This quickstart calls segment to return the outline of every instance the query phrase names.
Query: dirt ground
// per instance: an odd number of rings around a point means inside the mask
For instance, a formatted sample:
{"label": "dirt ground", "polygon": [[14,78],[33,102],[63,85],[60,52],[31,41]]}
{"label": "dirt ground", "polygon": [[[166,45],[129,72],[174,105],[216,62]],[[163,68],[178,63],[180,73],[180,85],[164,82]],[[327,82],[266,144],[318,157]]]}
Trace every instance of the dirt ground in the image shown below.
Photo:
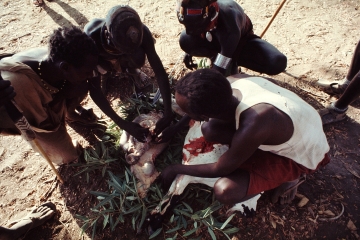
{"label": "dirt ground", "polygon": [[[347,121],[324,127],[331,149],[330,153],[332,160],[325,168],[310,176],[300,187],[298,192],[310,200],[304,207],[297,206],[301,198],[296,198],[293,203],[283,207],[271,204],[265,195],[259,201],[257,216],[250,220],[238,221],[240,230],[233,239],[359,239],[360,217],[360,99],[349,107]],[[264,37],[288,57],[288,65],[285,72],[273,77],[285,87],[297,93],[318,110],[335,97],[320,91],[313,86],[313,82],[319,79],[341,79],[346,75],[355,46],[359,39],[360,13],[360,0],[288,0]],[[15,220],[25,216],[29,209],[46,201],[53,201],[57,207],[57,216],[38,230],[30,231],[24,239],[89,239],[91,234],[85,233],[81,236],[81,222],[75,218],[75,214],[84,214],[96,204],[96,199],[87,192],[91,190],[99,190],[103,180],[94,178],[87,184],[83,176],[73,176],[76,171],[70,167],[65,166],[60,169],[62,176],[71,184],[63,185],[55,181],[55,177],[45,160],[31,150],[27,143],[19,137],[0,137],[0,226],[7,226]],[[104,17],[107,11],[116,4],[127,4],[135,8],[156,39],[156,49],[168,73],[172,71],[182,72],[184,66],[178,61],[183,54],[178,44],[179,33],[184,28],[178,23],[175,12],[175,0],[169,1],[150,0],[146,1],[84,0],[54,0],[45,4],[42,8],[36,7],[28,0],[0,0],[0,53],[9,52],[16,52],[33,47],[44,46],[53,29],[62,26],[77,25],[82,27],[91,19]],[[260,34],[281,2],[278,0],[237,0],[254,23],[255,33]],[[97,239],[147,239],[146,235],[134,237],[131,227],[120,226],[115,234],[101,233],[96,236]],[[343,204],[344,212],[338,219],[325,222],[319,220],[328,209],[338,216]],[[87,141],[69,126],[72,137],[87,145]],[[89,99],[86,105],[95,106]],[[247,73],[256,74],[246,69],[241,70]]]}

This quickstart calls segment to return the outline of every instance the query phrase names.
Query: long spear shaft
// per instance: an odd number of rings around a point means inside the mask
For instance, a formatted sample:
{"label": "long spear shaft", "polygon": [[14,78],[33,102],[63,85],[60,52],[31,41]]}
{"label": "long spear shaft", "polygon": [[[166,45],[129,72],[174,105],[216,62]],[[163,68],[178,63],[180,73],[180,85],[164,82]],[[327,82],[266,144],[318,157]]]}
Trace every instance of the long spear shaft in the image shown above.
{"label": "long spear shaft", "polygon": [[286,0],[283,0],[272,17],[268,24],[261,34],[260,37],[261,38],[262,38],[268,29],[275,18],[283,6],[285,4]]}
{"label": "long spear shaft", "polygon": [[64,181],[56,169],[46,153],[39,142],[37,140],[34,132],[31,128],[30,125],[27,120],[23,115],[20,110],[16,107],[16,103],[12,100],[12,101],[5,104],[5,108],[15,125],[20,131],[27,141],[31,142],[35,143],[34,144],[42,155],[46,160],[54,172],[61,183],[64,183]]}

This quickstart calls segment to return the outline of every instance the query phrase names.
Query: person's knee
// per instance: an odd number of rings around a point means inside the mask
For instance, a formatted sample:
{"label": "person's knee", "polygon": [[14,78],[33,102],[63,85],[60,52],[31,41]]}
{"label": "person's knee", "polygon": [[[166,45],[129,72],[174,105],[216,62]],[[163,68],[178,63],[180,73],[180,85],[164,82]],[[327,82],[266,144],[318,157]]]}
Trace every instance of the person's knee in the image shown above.
{"label": "person's knee", "polygon": [[272,57],[269,62],[271,63],[269,66],[267,74],[270,75],[276,75],[282,72],[286,69],[287,65],[287,57],[283,54],[277,54],[277,55]]}
{"label": "person's knee", "polygon": [[190,36],[185,33],[187,32],[183,31],[182,30],[179,40],[179,44],[181,48],[184,52],[189,53],[191,50],[191,43]]}
{"label": "person's knee", "polygon": [[220,203],[225,204],[233,204],[232,198],[232,194],[229,188],[229,186],[226,179],[220,178],[214,185],[214,193],[215,197]]}

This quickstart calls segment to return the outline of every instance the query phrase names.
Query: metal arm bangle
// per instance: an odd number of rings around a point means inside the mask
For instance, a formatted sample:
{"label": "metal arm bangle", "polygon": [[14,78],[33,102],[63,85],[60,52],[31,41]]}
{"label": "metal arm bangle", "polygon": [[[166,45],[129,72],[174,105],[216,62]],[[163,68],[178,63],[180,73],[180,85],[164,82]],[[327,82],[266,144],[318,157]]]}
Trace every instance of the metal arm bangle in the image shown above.
{"label": "metal arm bangle", "polygon": [[218,53],[216,58],[214,62],[215,65],[226,70],[229,65],[231,61],[231,58],[226,57],[219,53]]}

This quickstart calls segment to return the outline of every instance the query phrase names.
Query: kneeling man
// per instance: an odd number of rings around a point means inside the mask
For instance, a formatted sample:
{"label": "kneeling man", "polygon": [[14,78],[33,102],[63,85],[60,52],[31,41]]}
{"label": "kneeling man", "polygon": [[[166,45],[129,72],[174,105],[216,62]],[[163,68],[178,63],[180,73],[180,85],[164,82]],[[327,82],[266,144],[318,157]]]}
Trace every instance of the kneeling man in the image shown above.
{"label": "kneeling man", "polygon": [[222,155],[216,163],[195,165],[169,165],[161,174],[163,186],[167,189],[177,174],[184,174],[198,177],[211,178],[220,177],[214,187],[215,197],[222,203],[232,205],[249,199],[263,191],[274,189],[272,199],[274,203],[278,201],[282,204],[291,202],[304,175],[312,173],[330,161],[328,154],[329,148],[322,126],[321,118],[315,109],[294,93],[275,84],[263,78],[241,74],[227,79],[217,71],[209,69],[202,69],[188,74],[177,83],[175,96],[177,104],[193,119],[199,121],[206,121],[202,126],[202,133],[207,141],[220,143],[229,145],[229,150]]}

